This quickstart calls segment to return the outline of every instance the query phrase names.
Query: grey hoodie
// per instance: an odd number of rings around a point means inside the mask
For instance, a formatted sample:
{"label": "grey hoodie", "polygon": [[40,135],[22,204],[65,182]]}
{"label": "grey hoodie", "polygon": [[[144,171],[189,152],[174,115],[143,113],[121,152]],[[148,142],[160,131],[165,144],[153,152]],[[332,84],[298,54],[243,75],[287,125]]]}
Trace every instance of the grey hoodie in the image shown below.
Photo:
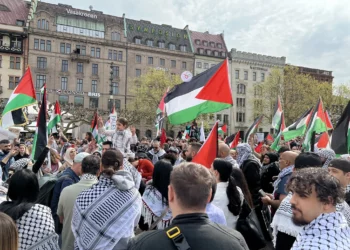
{"label": "grey hoodie", "polygon": [[132,175],[129,171],[123,170],[119,170],[113,175],[111,179],[112,179],[115,185],[118,189],[123,191],[128,190],[136,186],[135,185]]}

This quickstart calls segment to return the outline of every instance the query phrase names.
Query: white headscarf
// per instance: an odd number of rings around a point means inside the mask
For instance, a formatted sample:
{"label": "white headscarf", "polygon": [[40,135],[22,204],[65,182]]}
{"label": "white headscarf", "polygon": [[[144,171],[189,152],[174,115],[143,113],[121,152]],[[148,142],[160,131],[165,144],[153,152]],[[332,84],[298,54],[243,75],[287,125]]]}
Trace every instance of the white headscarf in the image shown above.
{"label": "white headscarf", "polygon": [[73,150],[77,150],[74,148],[68,148],[66,151],[65,155],[64,156],[64,161],[68,163],[69,165],[73,165],[73,159],[71,159],[70,154],[70,152]]}

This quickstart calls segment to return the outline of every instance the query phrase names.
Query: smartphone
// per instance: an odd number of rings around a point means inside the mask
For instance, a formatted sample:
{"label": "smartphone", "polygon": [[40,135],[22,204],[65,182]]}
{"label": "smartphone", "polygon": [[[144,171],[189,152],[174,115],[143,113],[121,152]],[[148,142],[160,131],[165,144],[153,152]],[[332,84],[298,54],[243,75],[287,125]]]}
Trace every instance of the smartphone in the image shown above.
{"label": "smartphone", "polygon": [[258,191],[261,196],[264,197],[268,195],[261,189]]}

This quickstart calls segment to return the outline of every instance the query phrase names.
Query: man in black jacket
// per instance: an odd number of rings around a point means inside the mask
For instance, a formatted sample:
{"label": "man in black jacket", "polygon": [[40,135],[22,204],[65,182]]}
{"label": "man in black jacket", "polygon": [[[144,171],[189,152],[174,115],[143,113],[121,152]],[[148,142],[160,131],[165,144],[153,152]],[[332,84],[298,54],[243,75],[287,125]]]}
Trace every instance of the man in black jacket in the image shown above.
{"label": "man in black jacket", "polygon": [[205,214],[206,205],[210,200],[212,183],[213,179],[209,170],[200,165],[192,163],[182,163],[172,171],[168,194],[169,204],[171,210],[174,218],[171,225],[167,229],[146,232],[130,240],[128,247],[129,250],[140,250],[144,249],[161,250],[165,249],[169,250],[174,249],[186,250],[190,248],[193,250],[231,249],[240,250],[248,250],[245,240],[239,232],[214,223],[210,222],[206,213]]}

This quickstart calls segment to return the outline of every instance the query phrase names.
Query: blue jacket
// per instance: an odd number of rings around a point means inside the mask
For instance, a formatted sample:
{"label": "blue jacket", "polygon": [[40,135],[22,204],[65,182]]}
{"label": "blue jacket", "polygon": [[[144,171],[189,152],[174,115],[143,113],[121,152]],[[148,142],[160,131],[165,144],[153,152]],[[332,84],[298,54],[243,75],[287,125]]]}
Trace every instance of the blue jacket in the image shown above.
{"label": "blue jacket", "polygon": [[80,178],[79,177],[71,168],[67,168],[62,174],[57,181],[54,188],[51,203],[51,208],[53,216],[55,216],[57,214],[57,210],[60,196],[61,193],[64,188],[71,185],[76,183],[79,182]]}
{"label": "blue jacket", "polygon": [[[0,168],[0,179],[1,177],[3,181],[6,181],[8,178],[9,173],[9,169],[12,163],[15,161],[13,157],[12,156],[6,164],[1,163],[1,165],[2,171]],[[7,155],[8,154],[4,154],[3,151],[0,150],[0,163]]]}

